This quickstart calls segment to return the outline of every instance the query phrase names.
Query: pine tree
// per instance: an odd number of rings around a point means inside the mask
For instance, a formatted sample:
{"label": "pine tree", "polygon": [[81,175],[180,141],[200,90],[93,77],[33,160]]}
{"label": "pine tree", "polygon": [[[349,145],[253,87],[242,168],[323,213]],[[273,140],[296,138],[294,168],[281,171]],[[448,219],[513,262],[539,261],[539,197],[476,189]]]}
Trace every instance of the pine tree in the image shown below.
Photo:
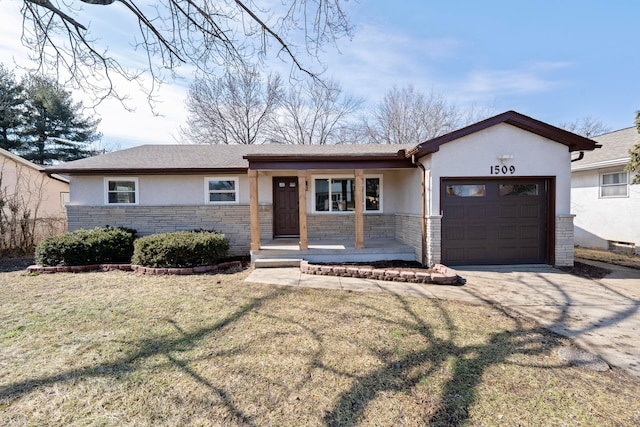
{"label": "pine tree", "polygon": [[21,85],[17,81],[14,74],[0,63],[0,147],[9,151],[15,152],[21,148],[22,142],[17,135],[18,129],[23,119],[22,115],[24,99]]}
{"label": "pine tree", "polygon": [[101,134],[95,131],[100,120],[86,117],[82,113],[82,103],[74,103],[70,93],[54,80],[42,77],[30,77],[23,83],[26,97],[23,125],[20,130],[20,136],[23,140],[21,155],[28,160],[38,164],[51,164],[58,161],[69,161],[90,156],[94,154],[89,145],[101,138]]}

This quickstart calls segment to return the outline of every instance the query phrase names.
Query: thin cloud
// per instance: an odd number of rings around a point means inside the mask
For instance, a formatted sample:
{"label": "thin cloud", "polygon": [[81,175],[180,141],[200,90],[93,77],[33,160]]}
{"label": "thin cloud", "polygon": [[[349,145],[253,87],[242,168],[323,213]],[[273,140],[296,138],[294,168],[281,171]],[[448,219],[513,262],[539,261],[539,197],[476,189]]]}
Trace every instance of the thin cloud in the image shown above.
{"label": "thin cloud", "polygon": [[548,72],[568,67],[569,63],[541,62],[531,64],[523,69],[505,70],[474,70],[467,74],[461,86],[463,92],[474,94],[481,97],[488,95],[494,96],[505,95],[514,95],[531,94],[547,92],[561,85],[566,84],[563,80],[555,76],[547,76]]}

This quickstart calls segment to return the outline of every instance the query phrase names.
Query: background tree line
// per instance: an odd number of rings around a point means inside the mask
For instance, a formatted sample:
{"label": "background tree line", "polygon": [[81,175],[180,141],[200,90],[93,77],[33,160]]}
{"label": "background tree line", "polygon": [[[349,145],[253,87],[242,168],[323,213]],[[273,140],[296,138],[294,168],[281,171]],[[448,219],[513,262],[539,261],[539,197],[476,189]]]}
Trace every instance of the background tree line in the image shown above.
{"label": "background tree line", "polygon": [[[310,79],[299,81],[286,81],[274,74],[262,75],[255,66],[242,66],[230,65],[221,76],[208,74],[196,77],[190,87],[186,105],[189,115],[186,124],[181,130],[184,141],[192,143],[225,144],[258,144],[267,143],[317,145],[343,143],[417,144],[450,132],[493,115],[493,107],[460,106],[435,92],[424,94],[411,85],[390,88],[377,104],[364,109],[365,100],[346,93],[338,81]],[[572,122],[562,123],[558,126],[588,138],[610,131],[604,123],[590,116]]]}
{"label": "background tree line", "polygon": [[316,145],[354,143],[399,144],[416,144],[449,132],[490,115],[491,108],[464,108],[448,101],[442,96],[433,92],[426,96],[411,85],[391,88],[379,103],[367,112],[364,107],[365,100],[346,93],[338,81],[310,79],[284,82],[278,75],[262,75],[255,66],[227,67],[221,77],[209,75],[196,77],[190,88],[186,105],[189,114],[186,125],[180,130],[186,142],[217,144],[259,144],[266,143]]}
{"label": "background tree line", "polygon": [[36,164],[45,165],[60,161],[68,161],[90,156],[96,153],[91,148],[91,144],[99,140],[101,136],[97,129],[100,119],[84,116],[82,103],[73,101],[71,93],[54,79],[40,76],[26,76],[20,80],[16,79],[15,74],[0,63],[0,147],[12,152]]}

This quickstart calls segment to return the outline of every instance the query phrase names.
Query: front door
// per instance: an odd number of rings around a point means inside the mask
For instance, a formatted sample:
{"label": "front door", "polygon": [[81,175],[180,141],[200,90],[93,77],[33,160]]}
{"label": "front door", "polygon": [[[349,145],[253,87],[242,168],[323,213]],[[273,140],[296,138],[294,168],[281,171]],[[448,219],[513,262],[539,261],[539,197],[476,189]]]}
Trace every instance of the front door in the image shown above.
{"label": "front door", "polygon": [[274,237],[290,237],[299,236],[299,210],[298,177],[273,177],[273,207]]}

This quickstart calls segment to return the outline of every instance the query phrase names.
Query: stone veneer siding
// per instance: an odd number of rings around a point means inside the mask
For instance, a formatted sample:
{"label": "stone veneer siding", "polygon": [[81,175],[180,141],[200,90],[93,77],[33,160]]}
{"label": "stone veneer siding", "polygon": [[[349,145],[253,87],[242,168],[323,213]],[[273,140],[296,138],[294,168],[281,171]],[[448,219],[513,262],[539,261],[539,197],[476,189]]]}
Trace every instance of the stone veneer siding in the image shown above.
{"label": "stone veneer siding", "polygon": [[395,240],[410,246],[414,249],[415,256],[417,261],[421,263],[422,253],[422,229],[420,220],[422,216],[413,214],[395,214]]}
{"label": "stone veneer siding", "polygon": [[441,225],[442,219],[442,215],[435,215],[426,218],[427,237],[426,235],[427,243],[427,264],[430,265],[441,264],[441,243],[442,229]]}
{"label": "stone veneer siding", "polygon": [[573,223],[575,215],[557,215],[555,221],[555,266],[574,266],[574,225]]}
{"label": "stone veneer siding", "polygon": [[[355,239],[355,216],[352,214],[307,214],[307,227],[308,239],[340,239],[351,238]],[[395,236],[395,219],[394,215],[377,214],[364,214],[364,232],[365,246],[368,239],[393,239]]]}
{"label": "stone veneer siding", "polygon": [[[72,231],[82,228],[91,228],[109,226],[118,227],[118,226],[136,229],[141,236],[157,233],[198,229],[213,229],[224,234],[230,241],[230,256],[248,255],[250,250],[250,217],[248,205],[219,205],[173,206],[87,206],[67,205],[68,230]],[[261,233],[261,239],[268,240],[272,239],[272,208],[269,204],[259,207]]]}

